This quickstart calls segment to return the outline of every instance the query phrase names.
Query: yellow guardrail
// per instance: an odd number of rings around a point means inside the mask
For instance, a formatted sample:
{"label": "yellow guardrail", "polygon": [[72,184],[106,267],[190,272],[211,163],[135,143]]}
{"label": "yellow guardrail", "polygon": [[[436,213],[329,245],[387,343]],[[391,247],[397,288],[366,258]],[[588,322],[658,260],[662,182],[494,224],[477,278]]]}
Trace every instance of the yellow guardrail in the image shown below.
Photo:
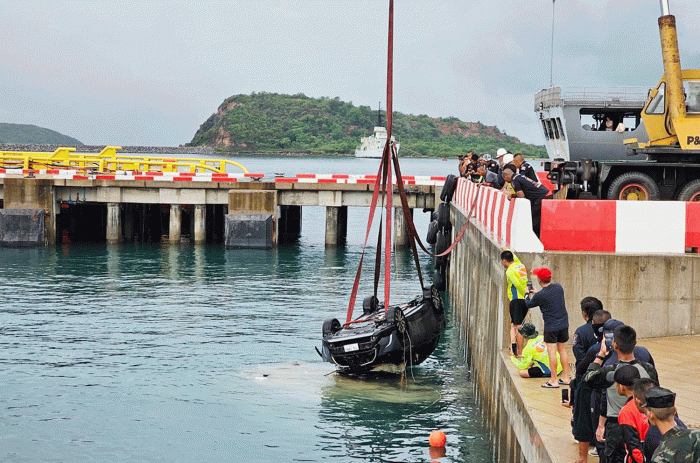
{"label": "yellow guardrail", "polygon": [[122,147],[112,146],[107,146],[99,154],[77,153],[76,148],[68,147],[59,147],[53,153],[37,152],[0,151],[0,168],[12,169],[10,168],[39,170],[48,169],[72,169],[81,171],[100,172],[132,171],[147,172],[182,172],[199,173],[203,172],[226,173],[226,167],[234,167],[248,174],[247,168],[238,163],[230,160],[189,158],[166,156],[145,156],[116,154]]}

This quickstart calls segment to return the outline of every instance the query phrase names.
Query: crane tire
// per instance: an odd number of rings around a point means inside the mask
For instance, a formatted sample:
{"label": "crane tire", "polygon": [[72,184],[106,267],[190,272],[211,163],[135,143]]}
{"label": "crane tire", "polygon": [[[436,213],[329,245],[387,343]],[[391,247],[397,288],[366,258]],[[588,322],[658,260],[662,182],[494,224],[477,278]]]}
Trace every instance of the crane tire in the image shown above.
{"label": "crane tire", "polygon": [[696,202],[700,202],[700,179],[696,179],[687,183],[680,192],[678,196],[678,201]]}
{"label": "crane tire", "polygon": [[607,199],[620,200],[660,200],[660,194],[658,186],[654,180],[649,175],[639,172],[629,172],[621,175],[613,180],[608,190]]}

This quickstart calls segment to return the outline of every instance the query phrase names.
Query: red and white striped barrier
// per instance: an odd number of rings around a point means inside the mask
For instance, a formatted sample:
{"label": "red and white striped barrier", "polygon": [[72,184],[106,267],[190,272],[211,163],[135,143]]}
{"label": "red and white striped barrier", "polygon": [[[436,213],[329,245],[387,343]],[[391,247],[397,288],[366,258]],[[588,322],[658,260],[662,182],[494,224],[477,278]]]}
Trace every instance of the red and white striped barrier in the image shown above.
{"label": "red and white striped barrier", "polygon": [[236,182],[240,180],[264,178],[264,174],[258,173],[222,173],[208,172],[200,173],[178,172],[149,172],[127,171],[118,171],[114,173],[92,173],[69,169],[44,169],[40,170],[26,169],[0,169],[0,178],[19,176],[31,175],[51,176],[55,179],[80,180],[118,180],[135,181],[142,180],[165,181],[193,181],[216,182]]}
{"label": "red and white striped barrier", "polygon": [[[9,176],[22,176],[30,174],[45,176],[51,176],[55,179],[80,180],[120,180],[131,181],[147,180],[152,181],[233,182],[250,179],[264,179],[264,173],[215,173],[211,172],[201,173],[169,172],[152,172],[118,171],[114,173],[88,173],[75,170],[61,169],[47,169],[41,170],[23,169],[0,169],[0,179]],[[275,178],[274,183],[349,184],[375,184],[377,175],[323,174],[299,174],[294,177],[288,178]],[[422,185],[439,186],[443,185],[446,177],[442,176],[402,176],[404,185]],[[393,183],[397,184],[395,177]]]}
{"label": "red and white striped barrier", "polygon": [[521,252],[542,252],[544,247],[533,231],[529,200],[520,198],[512,199],[500,191],[490,187],[480,186],[466,179],[459,178],[453,202],[465,215],[469,212],[478,192],[478,196],[470,220],[474,223],[493,240],[501,246],[505,246]]}
{"label": "red and white striped barrier", "polygon": [[[378,175],[330,174],[298,174],[294,178],[275,178],[275,183],[321,183],[344,184],[375,184]],[[408,176],[402,175],[403,185],[428,185],[441,186],[447,178],[443,176]],[[397,178],[393,177],[393,184],[397,184]]]}
{"label": "red and white striped barrier", "polygon": [[542,204],[541,239],[546,250],[633,253],[653,253],[684,254],[687,248],[700,248],[700,203],[690,203],[675,201],[654,201],[546,200]]}

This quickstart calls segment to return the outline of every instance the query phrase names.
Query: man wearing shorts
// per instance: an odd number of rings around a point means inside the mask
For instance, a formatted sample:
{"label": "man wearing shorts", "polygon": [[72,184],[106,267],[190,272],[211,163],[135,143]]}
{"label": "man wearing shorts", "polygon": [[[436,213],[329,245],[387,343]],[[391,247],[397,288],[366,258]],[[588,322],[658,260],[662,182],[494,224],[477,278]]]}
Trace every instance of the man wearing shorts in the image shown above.
{"label": "man wearing shorts", "polygon": [[521,357],[525,342],[523,337],[517,330],[522,324],[528,311],[528,309],[524,299],[527,286],[528,277],[526,268],[519,260],[511,250],[504,250],[501,254],[501,259],[502,265],[506,268],[507,288],[507,294],[509,301],[509,309],[511,320],[511,328],[510,332],[511,344],[511,349],[514,356]]}
{"label": "man wearing shorts", "polygon": [[[551,373],[551,379],[541,386],[547,388],[557,388],[561,385],[570,385],[568,356],[564,345],[569,340],[568,329],[569,325],[567,312],[565,304],[564,291],[561,284],[551,282],[552,274],[549,268],[544,267],[533,269],[532,274],[538,277],[539,284],[542,289],[536,293],[532,289],[528,292],[525,299],[528,308],[540,307],[544,323],[544,342],[546,343]],[[558,380],[556,372],[557,368],[557,351],[563,367],[562,378]]]}

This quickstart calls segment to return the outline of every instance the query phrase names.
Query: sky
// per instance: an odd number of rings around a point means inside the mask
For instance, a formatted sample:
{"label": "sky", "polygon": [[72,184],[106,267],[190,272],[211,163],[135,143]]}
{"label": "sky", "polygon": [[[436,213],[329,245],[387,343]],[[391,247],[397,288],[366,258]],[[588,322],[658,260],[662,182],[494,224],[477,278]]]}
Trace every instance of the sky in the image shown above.
{"label": "sky", "polygon": [[[370,0],[92,1],[1,1],[0,10],[0,122],[32,124],[57,131],[91,145],[136,145],[175,146],[190,142],[198,128],[228,96],[266,92],[335,98],[358,105],[385,108],[388,0]],[[657,19],[661,14],[658,0],[441,0],[395,0],[394,65],[394,111],[450,118],[493,125],[527,143],[544,144],[532,102],[535,93],[551,84],[564,87],[655,86],[663,73]],[[677,18],[682,68],[700,68],[700,4],[695,0],[670,0],[671,13]],[[551,62],[552,25],[554,33],[553,58]]]}

